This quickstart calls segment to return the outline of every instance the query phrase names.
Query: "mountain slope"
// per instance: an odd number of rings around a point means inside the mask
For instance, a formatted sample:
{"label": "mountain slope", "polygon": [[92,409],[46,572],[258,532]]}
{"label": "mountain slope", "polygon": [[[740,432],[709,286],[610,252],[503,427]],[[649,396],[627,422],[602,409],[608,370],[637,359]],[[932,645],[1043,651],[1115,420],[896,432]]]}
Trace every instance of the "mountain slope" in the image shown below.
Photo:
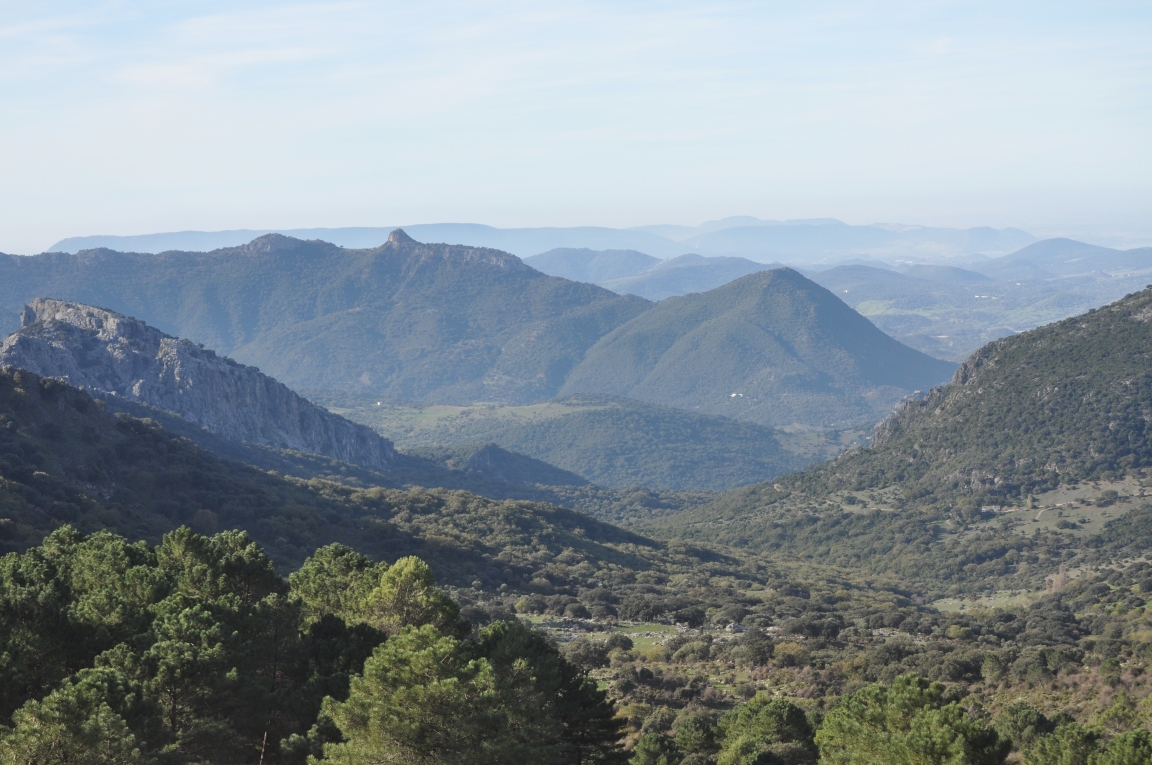
{"label": "mountain slope", "polygon": [[842,457],[827,474],[832,482],[891,482],[897,475],[901,483],[942,494],[970,492],[1005,499],[1071,481],[1094,478],[1152,464],[1152,290],[1144,290],[1096,311],[986,345],[958,368],[952,382],[904,408],[878,428],[873,448]]}
{"label": "mountain slope", "polygon": [[442,583],[468,588],[474,582],[494,592],[502,583],[513,591],[555,587],[590,588],[617,578],[634,581],[634,572],[667,572],[672,565],[691,572],[702,566],[717,570],[735,562],[710,552],[668,546],[558,506],[533,502],[488,500],[462,491],[356,489],[320,480],[301,481],[220,459],[149,421],[109,412],[103,403],[60,381],[5,367],[0,370],[0,554],[26,549],[64,523],[88,533],[102,529],[154,543],[181,524],[205,534],[231,528],[247,530],[284,571],[294,569],[319,546],[338,541],[376,559],[392,560],[414,554],[431,563]]}
{"label": "mountain slope", "polygon": [[97,305],[140,317],[169,334],[189,338],[268,372],[292,387],[368,390],[380,397],[470,402],[476,400],[536,400],[554,394],[573,365],[601,335],[643,311],[648,304],[637,298],[619,296],[595,286],[544,276],[507,253],[487,249],[418,243],[399,231],[383,246],[369,250],[346,250],[321,242],[305,242],[271,234],[239,247],[204,253],[127,254],[103,250],[24,257],[0,256],[0,305],[10,310],[43,295]]}
{"label": "mountain slope", "polygon": [[605,281],[630,276],[644,272],[659,264],[661,260],[634,250],[606,250],[598,251],[585,248],[557,248],[523,259],[526,264],[546,274],[571,280],[598,284]]}
{"label": "mountain slope", "polygon": [[772,425],[798,425],[817,428],[842,427],[880,419],[896,401],[915,390],[924,390],[948,378],[954,367],[913,350],[888,337],[828,291],[788,268],[752,274],[708,293],[667,299],[604,337],[590,349],[564,385],[561,394],[604,393]]}
{"label": "mountain slope", "polygon": [[388,470],[396,458],[391,443],[366,427],[351,422],[318,407],[257,370],[162,333],[140,321],[92,306],[38,298],[24,308],[22,329],[0,342],[0,366],[21,367],[42,376],[61,378],[99,398],[142,402],[174,413],[229,440],[316,453],[375,470]]}
{"label": "mountain slope", "polygon": [[1152,549],[1152,506],[1147,499],[1147,470],[1152,462],[1152,291],[1147,289],[1099,310],[989,344],[971,357],[957,372],[952,382],[909,404],[880,426],[870,448],[850,450],[832,461],[766,483],[724,494],[708,505],[640,525],[668,536],[703,539],[889,574],[942,595],[1041,587],[1059,571],[1122,562]]}

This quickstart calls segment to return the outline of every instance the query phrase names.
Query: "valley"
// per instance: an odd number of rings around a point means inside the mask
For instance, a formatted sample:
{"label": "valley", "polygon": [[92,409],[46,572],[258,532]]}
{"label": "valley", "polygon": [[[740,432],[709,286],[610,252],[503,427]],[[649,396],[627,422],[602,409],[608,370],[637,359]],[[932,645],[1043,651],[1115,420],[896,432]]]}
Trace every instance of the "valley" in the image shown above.
{"label": "valley", "polygon": [[0,758],[0,765],[1152,765],[1152,10],[1152,3],[560,2],[63,2],[0,5]]}
{"label": "valley", "polygon": [[[367,672],[419,661],[432,644],[486,661],[508,692],[488,710],[509,726],[529,718],[515,699],[531,696],[550,720],[600,720],[583,732],[607,761],[729,763],[749,740],[732,732],[766,708],[797,721],[797,731],[753,746],[794,765],[816,764],[838,709],[871,689],[921,688],[933,710],[977,709],[1004,755],[1026,758],[1070,732],[1088,731],[1101,754],[1148,724],[1152,625],[1145,613],[1152,586],[1152,468],[1147,447],[1150,289],[1034,330],[991,339],[957,368],[882,333],[882,316],[913,309],[873,297],[896,284],[907,300],[952,301],[946,289],[920,285],[979,278],[915,266],[903,274],[850,265],[807,276],[788,268],[757,269],[707,291],[650,301],[535,272],[508,253],[419,243],[397,231],[382,249],[358,252],[271,236],[230,251],[179,256],[232,295],[233,313],[196,313],[204,284],[183,283],[173,258],[103,253],[33,262],[6,291],[100,291],[146,317],[73,301],[28,298],[18,330],[0,345],[0,651],[14,656],[30,638],[41,664],[0,663],[14,728],[0,728],[0,742],[22,742],[81,683],[118,683],[152,705],[184,693],[177,722],[156,728],[156,713],[92,689],[141,747],[192,765],[206,752],[267,750],[267,735],[243,720],[269,716],[275,762],[296,765],[345,745],[319,722],[359,701]],[[579,711],[556,705],[560,686],[530,685],[504,661],[514,654],[580,695]],[[269,644],[265,624],[288,625],[275,641],[297,661],[281,673],[239,646]],[[214,647],[170,681],[159,655],[189,639]],[[241,359],[260,352],[301,387],[297,390],[196,340],[211,334]],[[88,573],[124,565],[157,585],[112,595],[125,575]],[[551,753],[562,739],[538,733],[516,745]],[[136,291],[123,293],[115,269],[145,269]],[[169,611],[206,630],[170,638]],[[214,661],[235,667],[227,684],[212,685]],[[855,290],[872,296],[861,315],[844,298]],[[93,604],[115,599],[126,623]],[[1025,734],[1015,721],[1022,713],[1044,732]],[[1058,304],[1020,300],[1036,316]],[[167,334],[149,323],[187,328],[191,337]],[[252,689],[282,682],[284,691],[262,697]],[[93,279],[93,257],[112,269]]]}
{"label": "valley", "polygon": [[[374,402],[351,407],[329,406],[331,411],[370,426],[406,450],[443,445],[463,445],[489,442],[569,470],[597,484],[610,487],[643,486],[675,490],[723,490],[764,480],[835,455],[846,448],[862,444],[867,435],[863,430],[790,432],[613,397],[582,396],[518,407],[483,404],[464,406],[397,407]],[[330,394],[315,396],[321,403],[340,399]]]}

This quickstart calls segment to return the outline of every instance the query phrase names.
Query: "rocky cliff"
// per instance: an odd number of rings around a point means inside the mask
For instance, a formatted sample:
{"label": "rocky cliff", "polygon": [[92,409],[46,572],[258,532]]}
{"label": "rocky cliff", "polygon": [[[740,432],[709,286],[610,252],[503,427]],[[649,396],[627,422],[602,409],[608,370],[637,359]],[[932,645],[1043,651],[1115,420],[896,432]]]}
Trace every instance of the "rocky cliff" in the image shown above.
{"label": "rocky cliff", "polygon": [[20,330],[0,342],[0,366],[21,367],[42,376],[59,377],[99,398],[110,398],[145,403],[174,413],[209,430],[226,439],[315,453],[376,470],[389,469],[396,457],[391,443],[365,426],[358,425],[318,407],[254,367],[245,366],[184,339],[173,338],[139,320],[106,310],[77,303],[38,298],[24,308]]}

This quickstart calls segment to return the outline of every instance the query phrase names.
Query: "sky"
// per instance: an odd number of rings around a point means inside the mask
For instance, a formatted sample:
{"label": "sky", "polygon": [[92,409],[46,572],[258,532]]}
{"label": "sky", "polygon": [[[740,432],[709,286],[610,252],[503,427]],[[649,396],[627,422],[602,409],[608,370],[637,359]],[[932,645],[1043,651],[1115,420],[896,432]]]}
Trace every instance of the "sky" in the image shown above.
{"label": "sky", "polygon": [[275,2],[151,0],[147,2],[0,2],[0,252],[37,252],[66,236],[219,229],[366,226],[453,221],[522,226],[686,224],[737,214],[773,219],[833,217],[852,223],[1019,226],[1035,233],[1079,233],[1152,238],[1152,3],[1146,2],[656,2]]}

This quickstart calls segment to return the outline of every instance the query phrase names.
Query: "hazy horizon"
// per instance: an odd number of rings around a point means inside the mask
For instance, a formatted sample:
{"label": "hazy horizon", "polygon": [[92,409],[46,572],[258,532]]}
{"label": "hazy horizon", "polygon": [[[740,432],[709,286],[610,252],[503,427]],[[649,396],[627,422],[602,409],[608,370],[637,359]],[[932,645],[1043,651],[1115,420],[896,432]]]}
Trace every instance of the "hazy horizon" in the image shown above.
{"label": "hazy horizon", "polygon": [[1152,12],[1145,3],[821,3],[807,4],[562,2],[543,8],[515,3],[241,3],[7,5],[0,17],[0,95],[6,108],[0,138],[11,149],[0,157],[0,251],[34,253],[67,236],[388,225],[396,221],[474,221],[498,227],[690,225],[735,214],[777,219],[833,217],[859,226],[881,221],[931,226],[1020,228],[1041,237],[1063,235],[1113,247],[1152,241]]}
{"label": "hazy horizon", "polygon": [[[766,262],[788,257],[767,251],[758,257],[756,244],[748,244],[739,252],[709,251],[709,246],[699,247],[701,236],[737,227],[820,226],[850,226],[857,229],[879,228],[892,232],[938,231],[947,239],[947,233],[986,230],[991,227],[958,228],[886,223],[854,224],[832,218],[775,221],[746,216],[731,216],[690,225],[654,224],[624,228],[589,226],[559,227],[494,227],[474,222],[450,222],[341,227],[245,228],[210,231],[191,230],[129,234],[93,234],[64,238],[36,252],[55,251],[71,252],[98,247],[124,251],[159,252],[166,250],[202,251],[240,245],[267,233],[279,233],[302,239],[317,239],[353,248],[378,246],[392,229],[405,229],[418,240],[495,247],[525,258],[560,246],[600,250],[632,249],[664,259],[693,251],[707,256],[738,255]],[[920,262],[943,262],[977,252],[992,258],[1015,251],[1030,242],[1054,238],[1066,238],[1120,250],[1152,246],[1152,233],[1099,226],[1033,231],[1012,227],[991,230],[1000,235],[1015,231],[1032,238],[1009,237],[996,244],[975,245],[951,252],[940,250],[940,237],[930,237],[906,252],[853,250],[858,246],[846,241],[844,253],[826,252],[821,257],[808,258],[795,254],[789,262],[832,263],[847,258],[860,257],[897,263],[906,255]],[[643,234],[648,240],[632,238]]]}

